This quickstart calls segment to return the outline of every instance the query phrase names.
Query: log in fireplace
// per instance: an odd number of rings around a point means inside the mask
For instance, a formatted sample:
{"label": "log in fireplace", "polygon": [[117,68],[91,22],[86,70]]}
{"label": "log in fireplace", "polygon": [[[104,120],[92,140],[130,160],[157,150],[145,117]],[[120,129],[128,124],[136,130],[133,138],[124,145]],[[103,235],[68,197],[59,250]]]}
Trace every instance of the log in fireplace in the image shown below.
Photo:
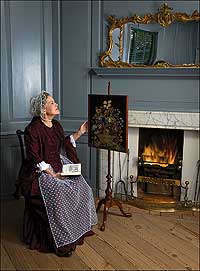
{"label": "log in fireplace", "polygon": [[139,137],[138,160],[138,175],[137,179],[138,185],[138,192],[152,194],[167,195],[180,199],[181,189],[180,187],[181,183],[182,166],[183,154],[183,136],[184,138],[183,130],[173,129],[144,128],[139,128]]}

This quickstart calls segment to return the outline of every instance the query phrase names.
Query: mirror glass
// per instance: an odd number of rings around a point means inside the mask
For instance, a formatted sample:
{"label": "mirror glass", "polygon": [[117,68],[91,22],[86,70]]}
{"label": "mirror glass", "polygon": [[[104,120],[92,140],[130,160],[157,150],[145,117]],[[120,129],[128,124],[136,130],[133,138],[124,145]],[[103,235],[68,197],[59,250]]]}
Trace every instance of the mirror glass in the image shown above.
{"label": "mirror glass", "polygon": [[[190,66],[195,67],[199,67],[199,14],[195,10],[191,16],[184,13],[176,13],[172,14],[171,10],[166,3],[160,9],[160,13],[146,15],[143,17],[136,16],[123,18],[118,20],[111,16],[109,18],[111,26],[110,25],[108,36],[108,50],[100,56],[100,65],[110,67],[143,67],[148,66],[155,67],[159,66],[168,67],[186,67]],[[164,16],[161,21],[161,15]]]}

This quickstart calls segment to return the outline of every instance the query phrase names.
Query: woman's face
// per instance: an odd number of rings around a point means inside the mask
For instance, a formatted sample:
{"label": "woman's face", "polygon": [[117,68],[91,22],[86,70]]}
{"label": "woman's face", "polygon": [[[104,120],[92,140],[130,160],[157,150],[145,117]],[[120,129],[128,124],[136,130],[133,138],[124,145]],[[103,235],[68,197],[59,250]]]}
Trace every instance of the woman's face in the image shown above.
{"label": "woman's face", "polygon": [[58,108],[58,104],[54,101],[53,97],[49,96],[48,95],[47,100],[45,107],[45,112],[48,118],[49,117],[53,117],[59,114],[60,114],[60,112]]}

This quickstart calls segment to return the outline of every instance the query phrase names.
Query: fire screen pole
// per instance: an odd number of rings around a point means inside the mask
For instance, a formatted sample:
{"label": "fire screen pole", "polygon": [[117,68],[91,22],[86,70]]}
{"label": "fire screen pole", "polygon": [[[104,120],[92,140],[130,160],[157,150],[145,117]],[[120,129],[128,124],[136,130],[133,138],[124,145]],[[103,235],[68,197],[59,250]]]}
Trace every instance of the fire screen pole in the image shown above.
{"label": "fire screen pole", "polygon": [[[103,204],[104,205],[103,216],[103,220],[100,230],[103,231],[105,230],[105,224],[107,220],[107,216],[109,209],[113,206],[117,206],[120,210],[124,217],[131,217],[131,213],[124,212],[121,202],[119,200],[115,199],[112,198],[112,190],[111,185],[112,179],[111,172],[110,167],[111,169],[110,163],[111,165],[111,152],[112,151],[108,150],[108,173],[106,177],[107,181],[107,186],[105,192],[105,198],[102,199],[98,202],[96,210],[98,212]],[[111,95],[110,84],[110,82],[108,82],[108,96]]]}

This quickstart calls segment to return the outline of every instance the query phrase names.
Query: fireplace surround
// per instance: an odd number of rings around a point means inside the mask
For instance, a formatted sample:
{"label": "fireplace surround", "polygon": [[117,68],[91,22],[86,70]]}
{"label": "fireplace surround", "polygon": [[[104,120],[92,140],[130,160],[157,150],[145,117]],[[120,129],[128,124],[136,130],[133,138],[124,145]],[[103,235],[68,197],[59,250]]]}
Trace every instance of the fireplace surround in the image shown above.
{"label": "fireplace surround", "polygon": [[[180,185],[184,187],[187,180],[189,183],[187,195],[189,201],[193,201],[197,181],[199,157],[199,113],[175,112],[140,111],[129,110],[128,121],[129,130],[128,133],[129,154],[114,152],[112,152],[111,157],[112,168],[111,169],[113,195],[116,191],[116,185],[121,179],[125,184],[129,196],[132,190],[132,194],[135,198],[139,197],[139,191],[140,187],[138,181],[132,183],[132,187],[130,181],[130,175],[133,180],[137,180],[139,175],[138,169],[139,155],[139,130],[145,128],[158,129],[176,131],[179,135],[183,134],[182,143],[182,153],[179,153],[182,157],[180,165],[181,166],[180,175]],[[99,196],[103,197],[105,193],[107,168],[107,150],[100,150],[99,153],[99,173]],[[185,189],[180,188],[180,196],[176,190],[176,197],[178,194],[178,200],[184,201]],[[120,160],[120,169],[119,166],[119,158]]]}

